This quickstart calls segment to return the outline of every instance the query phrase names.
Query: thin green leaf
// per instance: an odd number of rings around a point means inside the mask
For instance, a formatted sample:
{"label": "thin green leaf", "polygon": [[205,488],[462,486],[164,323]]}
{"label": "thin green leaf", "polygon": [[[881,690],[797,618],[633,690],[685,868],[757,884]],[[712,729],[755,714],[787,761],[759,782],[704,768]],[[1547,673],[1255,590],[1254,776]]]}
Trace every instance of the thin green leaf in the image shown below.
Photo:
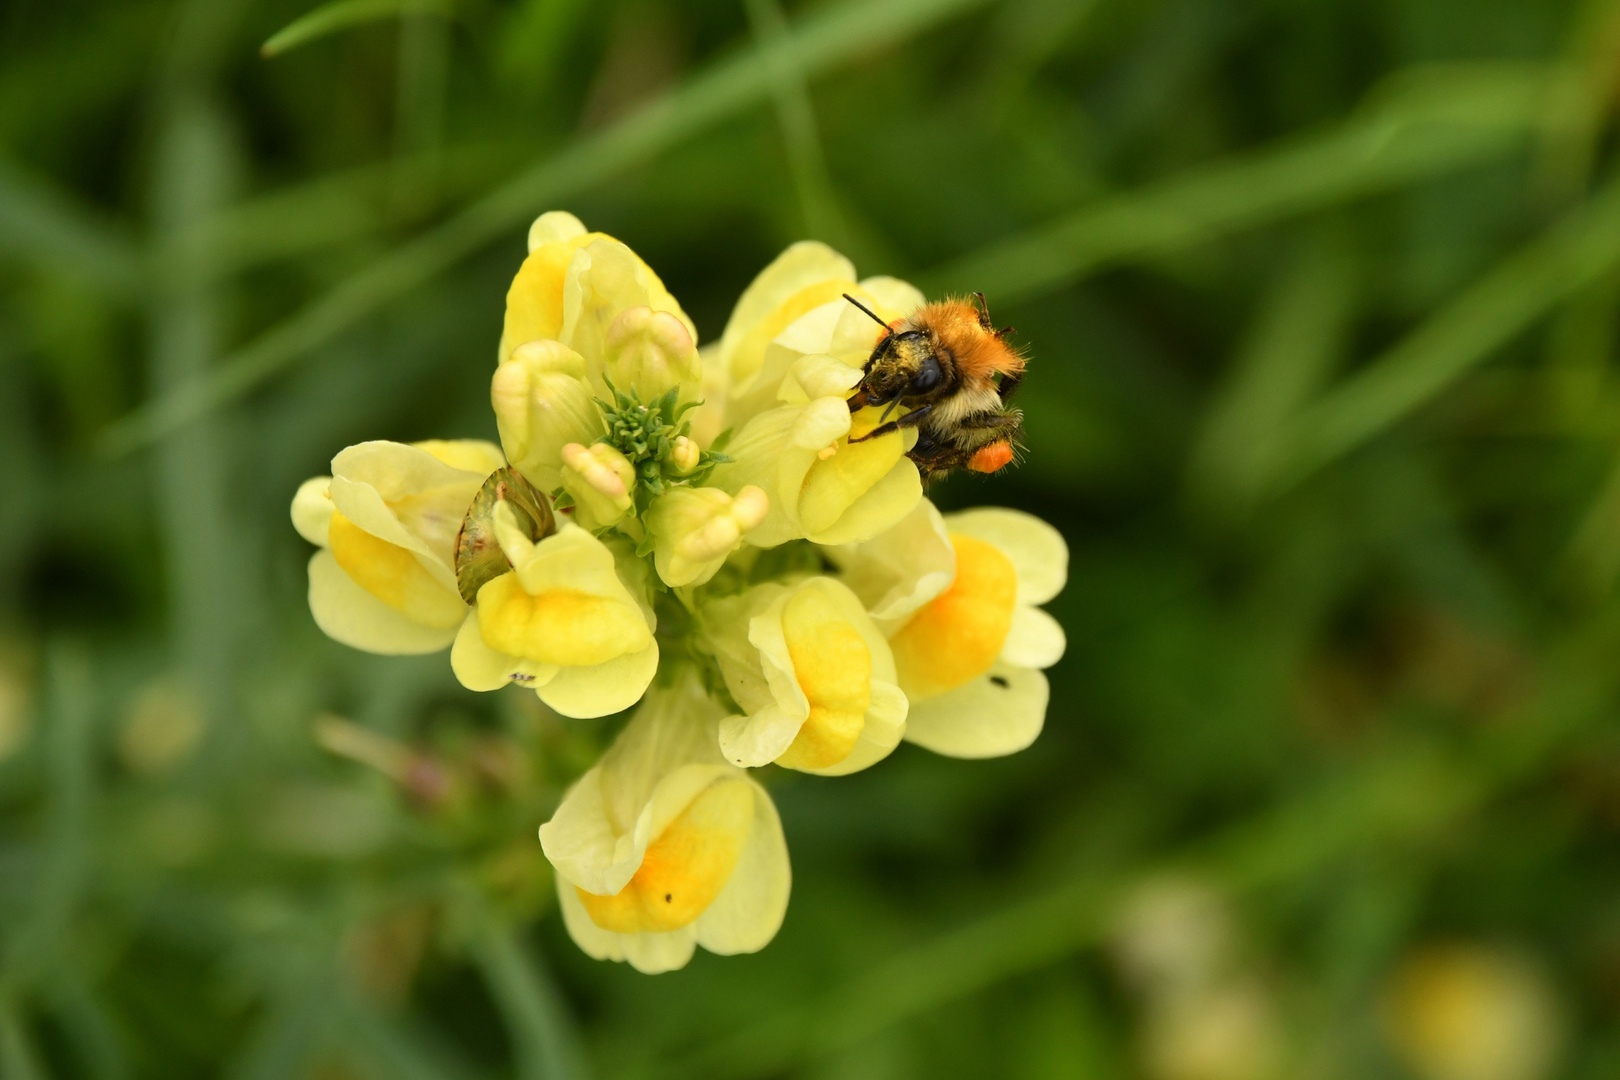
{"label": "thin green leaf", "polygon": [[[199,378],[147,404],[110,427],[99,442],[102,453],[117,457],[148,443],[201,412],[242,395],[389,302],[430,281],[467,256],[552,205],[647,161],[692,135],[746,109],[768,94],[773,81],[774,49],[755,49],[719,64],[676,89],[657,98],[597,135],[589,136],[538,163],[438,227],[398,247],[222,361],[206,378]],[[807,18],[795,37],[797,57],[807,76],[825,71],[865,53],[883,49],[986,2],[982,0],[852,0]]]}
{"label": "thin green leaf", "polygon": [[476,962],[512,1036],[519,1080],[584,1080],[588,1069],[574,1024],[538,956],[518,939],[513,928],[483,910],[477,913],[478,935],[474,946]]}
{"label": "thin green leaf", "polygon": [[89,214],[56,191],[0,162],[0,250],[89,282],[115,295],[126,296],[140,291],[140,255],[116,230],[93,220]]}
{"label": "thin green leaf", "polygon": [[1116,261],[1159,257],[1236,231],[1342,203],[1522,149],[1540,119],[1549,76],[1543,69],[1491,65],[1434,72],[1408,73],[1338,128],[1209,166],[1101,201],[1055,222],[973,254],[924,276],[924,291],[931,295],[964,290],[985,290],[999,302],[1039,296]]}
{"label": "thin green leaf", "polygon": [[260,49],[261,55],[267,58],[278,56],[300,46],[348,28],[369,22],[411,14],[431,13],[449,15],[453,6],[446,0],[332,0],[295,20],[266,40]]}
{"label": "thin green leaf", "polygon": [[1425,403],[1547,313],[1564,298],[1588,285],[1620,263],[1620,185],[1618,181],[1502,262],[1487,275],[1317,404],[1301,412],[1289,425],[1279,457],[1280,469],[1269,479],[1273,492],[1291,486],[1383,431]]}

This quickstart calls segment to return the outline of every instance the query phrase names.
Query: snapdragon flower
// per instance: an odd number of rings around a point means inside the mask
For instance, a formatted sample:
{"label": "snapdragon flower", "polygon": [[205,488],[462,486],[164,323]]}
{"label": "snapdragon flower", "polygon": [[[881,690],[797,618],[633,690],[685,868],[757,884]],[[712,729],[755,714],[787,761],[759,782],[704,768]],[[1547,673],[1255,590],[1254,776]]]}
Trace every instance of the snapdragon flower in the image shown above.
{"label": "snapdragon flower", "polygon": [[1036,606],[1055,597],[1066,582],[1068,550],[1059,532],[1032,515],[1004,508],[980,508],[946,516],[943,520],[956,561],[950,584],[906,619],[890,637],[900,684],[912,704],[906,738],[922,746],[950,756],[974,758],[1004,755],[1027,747],[1040,734],[1050,694],[1043,670],[1060,660],[1067,643],[1058,621]]}
{"label": "snapdragon flower", "polygon": [[690,671],[671,687],[650,694],[604,757],[571,788],[554,816],[539,832],[544,851],[556,869],[560,906],[570,935],[586,953],[600,959],[624,960],[651,974],[685,966],[697,945],[725,955],[758,951],[774,937],[785,913],[791,881],[787,850],[774,804],[765,790],[744,771],[726,763],[717,750],[717,722],[723,714]]}
{"label": "snapdragon flower", "polygon": [[409,445],[372,441],[347,448],[332,459],[332,475],[307,480],[296,493],[291,511],[295,529],[320,548],[309,562],[309,602],[317,625],[332,638],[365,651],[387,654],[432,653],[450,645],[467,612],[455,576],[455,543],[467,508],[490,472],[506,464],[498,448],[481,441],[429,441]]}
{"label": "snapdragon flower", "polygon": [[766,583],[736,597],[717,600],[703,609],[703,644],[712,651],[729,690],[746,715],[729,717],[720,724],[720,746],[728,761],[751,768],[771,763],[823,775],[842,775],[868,767],[890,754],[904,734],[908,703],[896,682],[895,664],[890,648],[855,594],[837,580],[818,576],[790,585]]}
{"label": "snapdragon flower", "polygon": [[654,973],[684,966],[699,945],[716,954],[758,950],[784,919],[791,874],[775,807],[752,771],[771,764],[830,778],[877,765],[905,740],[960,758],[1010,753],[1030,744],[1043,726],[1048,693],[1043,671],[1064,652],[1063,630],[1039,608],[1064,586],[1068,552],[1057,532],[1027,513],[987,508],[943,516],[923,494],[911,428],[867,440],[882,414],[847,406],[882,330],[844,298],[847,293],[889,322],[907,317],[924,297],[896,278],[857,278],[849,261],[822,243],[794,244],[749,284],[718,341],[699,348],[694,325],[648,265],[626,245],[556,211],[539,217],[510,290],[489,395],[500,442],[361,443],[334,457],[332,473],[301,486],[291,508],[296,529],[320,548],[310,561],[310,604],[318,626],[341,642],[380,653],[449,651],[452,672],[471,691],[524,687],[561,715],[586,719],[637,709],[610,749],[569,791],[541,833],[569,933],[585,952]]}

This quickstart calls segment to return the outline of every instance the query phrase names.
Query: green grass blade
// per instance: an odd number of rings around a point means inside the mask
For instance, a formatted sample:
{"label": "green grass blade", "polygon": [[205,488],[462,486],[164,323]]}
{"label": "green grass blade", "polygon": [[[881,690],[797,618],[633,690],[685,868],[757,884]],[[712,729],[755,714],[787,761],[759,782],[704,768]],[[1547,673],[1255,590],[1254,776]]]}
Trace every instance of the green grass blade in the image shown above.
{"label": "green grass blade", "polygon": [[9,1080],[48,1080],[13,998],[9,993],[0,992],[0,1075]]}
{"label": "green grass blade", "polygon": [[1373,101],[1368,108],[1332,131],[1287,142],[1106,199],[1050,224],[968,256],[925,276],[924,289],[931,294],[968,289],[988,291],[999,302],[1037,297],[1112,263],[1161,256],[1243,229],[1332,206],[1501,156],[1523,147],[1541,116],[1548,78],[1543,70],[1493,66],[1407,75],[1404,86]]}
{"label": "green grass blade", "polygon": [[1291,486],[1383,431],[1425,403],[1546,314],[1562,299],[1590,284],[1620,263],[1620,183],[1615,183],[1509,258],[1327,397],[1300,413],[1291,424],[1279,455],[1282,467],[1270,480],[1273,492]]}
{"label": "green grass blade", "polygon": [[[440,226],[387,254],[224,360],[209,376],[189,382],[113,424],[99,443],[104,454],[118,456],[149,443],[195,415],[241,395],[388,303],[436,277],[465,257],[553,205],[647,161],[694,134],[753,105],[772,91],[777,52],[756,49],[730,59],[634,112],[610,128],[540,162]],[[884,48],[985,2],[981,0],[856,0],[811,17],[795,35],[796,55],[806,77],[825,71],[856,56]]]}
{"label": "green grass blade", "polygon": [[1354,275],[1344,246],[1322,239],[1300,257],[1280,270],[1275,285],[1263,301],[1251,339],[1239,352],[1232,373],[1213,398],[1189,460],[1188,496],[1198,508],[1213,515],[1231,517],[1253,502],[1266,478],[1275,471],[1278,436],[1297,409],[1317,391],[1342,353],[1354,299]]}
{"label": "green grass blade", "polygon": [[93,221],[90,216],[54,191],[0,161],[0,250],[89,282],[116,296],[127,297],[140,291],[140,257],[136,250],[111,229]]}
{"label": "green grass blade", "polygon": [[432,13],[449,14],[452,6],[445,0],[333,0],[298,18],[265,41],[260,50],[262,56],[269,58],[281,55],[293,49],[354,26],[407,14]]}
{"label": "green grass blade", "polygon": [[[647,161],[691,135],[738,113],[772,92],[774,50],[753,50],[718,65],[603,131],[543,160],[440,226],[395,249],[227,358],[209,377],[190,382],[112,425],[100,442],[101,451],[116,458],[160,437],[185,420],[243,394],[390,301],[434,279],[469,254],[553,205]],[[808,76],[915,35],[986,0],[883,0],[874,3],[846,2],[808,21],[795,40],[800,65]]]}
{"label": "green grass blade", "polygon": [[590,1074],[575,1026],[539,958],[518,939],[513,928],[483,910],[475,915],[479,924],[474,956],[487,986],[511,1033],[519,1080],[582,1080]]}

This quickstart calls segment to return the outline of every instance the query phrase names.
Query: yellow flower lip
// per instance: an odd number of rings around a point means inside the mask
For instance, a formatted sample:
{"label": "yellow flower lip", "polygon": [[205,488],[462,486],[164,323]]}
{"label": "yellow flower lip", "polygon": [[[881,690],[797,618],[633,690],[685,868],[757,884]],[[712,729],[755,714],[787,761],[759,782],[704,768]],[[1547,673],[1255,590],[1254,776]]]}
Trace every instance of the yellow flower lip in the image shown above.
{"label": "yellow flower lip", "polygon": [[796,680],[809,705],[809,713],[790,747],[776,762],[785,766],[803,769],[819,769],[836,765],[850,755],[865,726],[865,717],[871,702],[872,652],[857,629],[850,624],[840,608],[824,591],[806,588],[792,597],[782,611],[783,631]]}
{"label": "yellow flower lip", "polygon": [[1011,629],[1018,596],[1018,575],[1011,560],[994,545],[971,536],[952,534],[950,539],[956,555],[956,575],[951,585],[915,614],[890,641],[901,685],[913,700],[934,696],[964,685],[989,671],[1001,652]]}
{"label": "yellow flower lip", "polygon": [[789,587],[772,581],[738,595],[710,601],[700,612],[702,646],[715,654],[722,674],[743,714],[721,720],[719,743],[725,758],[737,766],[756,767],[771,763],[824,775],[839,775],[867,768],[891,753],[904,734],[908,704],[895,681],[895,670],[888,643],[849,588],[835,579],[816,576]]}
{"label": "yellow flower lip", "polygon": [[360,528],[335,509],[330,516],[328,545],[339,566],[362,588],[412,620],[429,626],[448,628],[459,624],[466,612],[463,604],[452,601],[442,582],[432,575],[413,552],[383,540]]}
{"label": "yellow flower lip", "polygon": [[669,932],[691,924],[709,908],[730,880],[752,832],[756,797],[752,785],[743,779],[721,779],[701,791],[647,848],[635,875],[618,894],[601,896],[576,887],[576,892],[592,922],[602,929],[624,934]]}
{"label": "yellow flower lip", "polygon": [[597,665],[645,648],[652,640],[642,614],[632,603],[569,589],[551,589],[534,596],[524,590],[515,570],[486,583],[478,593],[479,630],[486,644],[496,651],[541,663],[580,667]]}

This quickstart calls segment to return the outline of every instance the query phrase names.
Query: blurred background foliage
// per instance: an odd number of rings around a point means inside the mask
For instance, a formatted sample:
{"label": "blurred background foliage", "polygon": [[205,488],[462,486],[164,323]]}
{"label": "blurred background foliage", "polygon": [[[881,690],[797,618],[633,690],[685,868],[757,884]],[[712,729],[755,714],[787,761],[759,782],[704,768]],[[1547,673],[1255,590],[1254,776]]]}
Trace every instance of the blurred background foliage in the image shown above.
{"label": "blurred background foliage", "polygon": [[[162,1078],[969,1077],[1261,1080],[1280,1077],[1519,1080],[1620,1075],[1620,601],[1620,389],[1612,357],[1620,282],[1620,197],[1611,114],[1620,100],[1620,4],[1601,0],[343,0],[310,14],[303,0],[6,0],[0,15],[0,1068],[5,1080]],[[494,437],[486,401],[504,294],[534,214],[565,207],[642,252],[712,340],[742,287],[788,241],[811,235],[933,292],[978,289],[1031,347],[1028,461],[1009,475],[949,480],[937,501],[1023,505],[1058,523],[1074,551],[1069,588],[1052,607],[1071,635],[1043,738],[1010,760],[966,764],[906,747],[877,769],[838,781],[772,772],[797,874],[787,925],[767,951],[652,978],[583,957],[561,932],[534,829],[605,741],[602,723],[561,721],[525,694],[461,692],[442,658],[370,658],[322,638],[304,605],[306,547],[286,520],[292,490],[343,446],[366,438]]]}

